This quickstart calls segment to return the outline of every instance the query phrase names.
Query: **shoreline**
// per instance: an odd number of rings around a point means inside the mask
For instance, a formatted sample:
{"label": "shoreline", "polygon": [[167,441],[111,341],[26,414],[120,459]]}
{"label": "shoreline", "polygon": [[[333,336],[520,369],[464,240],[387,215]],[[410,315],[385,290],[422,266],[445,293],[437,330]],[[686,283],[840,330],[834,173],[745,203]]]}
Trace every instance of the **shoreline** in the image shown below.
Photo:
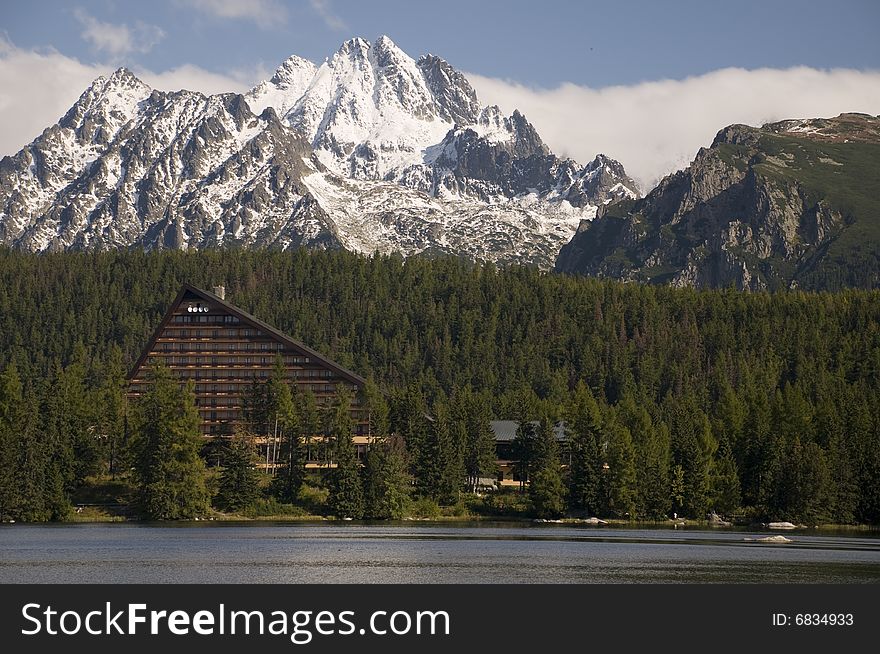
{"label": "shoreline", "polygon": [[[693,529],[717,531],[764,531],[773,533],[794,532],[860,532],[865,533],[880,532],[880,525],[862,524],[834,524],[798,525],[794,528],[783,530],[770,528],[764,523],[718,525],[707,520],[672,519],[656,521],[644,520],[630,521],[619,519],[603,519],[598,522],[592,519],[566,518],[555,520],[545,520],[526,517],[470,515],[464,516],[409,517],[398,520],[346,520],[317,515],[274,515],[250,517],[245,515],[216,513],[208,517],[186,520],[153,521],[99,513],[90,511],[87,515],[73,513],[68,520],[49,522],[18,522],[14,524],[39,525],[139,524],[200,526],[206,524],[225,524],[258,525],[268,523],[306,524],[411,526],[415,523],[461,525],[468,523],[570,527],[591,527],[613,529],[647,530],[656,529],[683,530]],[[4,526],[14,526],[12,523],[0,523]]]}

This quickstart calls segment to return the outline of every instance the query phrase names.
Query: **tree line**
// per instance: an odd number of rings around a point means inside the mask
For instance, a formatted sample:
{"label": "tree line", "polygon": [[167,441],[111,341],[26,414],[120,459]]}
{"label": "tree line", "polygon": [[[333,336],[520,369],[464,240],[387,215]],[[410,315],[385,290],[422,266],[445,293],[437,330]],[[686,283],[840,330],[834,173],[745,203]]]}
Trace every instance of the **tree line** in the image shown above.
{"label": "tree line", "polygon": [[[223,282],[230,301],[374,380],[374,393],[387,401],[387,439],[353,469],[358,479],[326,479],[327,490],[359,488],[361,512],[334,505],[332,511],[376,516],[383,497],[391,507],[418,496],[448,504],[494,470],[489,419],[520,419],[514,451],[534,512],[548,517],[566,512],[647,519],[672,515],[703,517],[708,510],[810,521],[877,522],[880,515],[880,295],[876,291],[749,293],[652,287],[541,273],[531,268],[480,266],[448,258],[363,257],[343,252],[117,252],[34,255],[2,250],[0,261],[0,513],[32,521],[64,517],[72,493],[91,475],[120,469],[126,440],[135,430],[135,414],[125,401],[125,374],[184,281],[207,287]],[[290,390],[289,433],[307,433],[296,424],[315,419],[309,400]],[[293,499],[302,475],[295,465],[277,473],[271,484],[274,497]],[[282,439],[280,460],[299,461],[304,439]],[[337,462],[351,460],[346,443],[331,438],[313,446],[330,448]],[[549,435],[558,420],[566,422],[566,438],[561,444]],[[286,404],[285,390],[275,387],[268,402]],[[256,396],[250,420],[259,422],[261,412]]]}

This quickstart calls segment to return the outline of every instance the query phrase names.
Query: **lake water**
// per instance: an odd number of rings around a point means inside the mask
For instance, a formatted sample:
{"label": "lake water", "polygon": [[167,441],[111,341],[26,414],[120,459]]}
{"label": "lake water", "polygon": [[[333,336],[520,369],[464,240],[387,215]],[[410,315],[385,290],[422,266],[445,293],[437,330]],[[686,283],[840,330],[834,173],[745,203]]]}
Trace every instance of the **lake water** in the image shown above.
{"label": "lake water", "polygon": [[0,525],[0,583],[567,583],[677,583],[686,582],[745,583],[880,583],[880,538],[875,534],[784,532],[792,543],[770,544],[747,540],[779,533],[732,530],[625,529],[513,523],[399,524],[388,525],[260,523],[234,523],[26,525]]}

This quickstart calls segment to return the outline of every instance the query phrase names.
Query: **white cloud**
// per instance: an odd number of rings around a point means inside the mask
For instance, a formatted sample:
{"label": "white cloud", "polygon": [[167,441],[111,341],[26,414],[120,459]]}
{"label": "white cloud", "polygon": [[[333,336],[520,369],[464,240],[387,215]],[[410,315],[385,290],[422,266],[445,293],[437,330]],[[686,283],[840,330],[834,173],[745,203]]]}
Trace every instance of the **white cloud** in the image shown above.
{"label": "white cloud", "polygon": [[329,0],[309,0],[312,8],[322,19],[329,29],[336,31],[347,31],[348,27],[344,21],[332,10]]}
{"label": "white cloud", "polygon": [[186,64],[179,67],[166,71],[158,73],[139,68],[132,68],[132,72],[153,88],[164,90],[174,90],[185,89],[210,94],[231,92],[242,93],[246,92],[258,78],[251,79],[242,72],[238,72],[228,75],[210,72],[192,64]]}
{"label": "white cloud", "polygon": [[[76,101],[81,94],[98,76],[111,74],[114,67],[106,64],[88,65],[52,50],[43,52],[18,48],[0,35],[0,126],[0,157],[13,154],[40,134],[42,130],[58,121]],[[264,75],[262,70],[245,71],[239,70],[226,75],[210,72],[193,65],[186,65],[163,72],[156,72],[133,67],[133,72],[152,87],[164,90],[177,90],[183,88],[209,93],[236,91],[241,93]]]}
{"label": "white cloud", "polygon": [[251,20],[260,27],[266,29],[287,21],[287,9],[275,0],[178,0],[183,4],[188,5],[199,11],[216,17],[228,19],[244,19]]}
{"label": "white cloud", "polygon": [[595,89],[566,83],[554,89],[534,89],[512,82],[471,74],[467,75],[483,103],[498,104],[507,114],[517,109],[527,117],[554,152],[585,163],[601,152],[619,160],[645,191],[649,190],[662,176],[687,165],[701,146],[708,146],[719,129],[734,123],[754,125],[790,118],[835,116],[844,112],[880,113],[880,72],[843,69],[825,70],[798,67],[789,69],[723,69],[681,80],[667,80]]}
{"label": "white cloud", "polygon": [[90,43],[96,51],[108,53],[111,57],[118,57],[135,52],[140,53],[148,52],[165,37],[165,32],[157,26],[137,21],[134,26],[130,27],[126,24],[117,24],[102,22],[78,8],[74,10],[74,16],[84,29],[80,34],[83,39]]}

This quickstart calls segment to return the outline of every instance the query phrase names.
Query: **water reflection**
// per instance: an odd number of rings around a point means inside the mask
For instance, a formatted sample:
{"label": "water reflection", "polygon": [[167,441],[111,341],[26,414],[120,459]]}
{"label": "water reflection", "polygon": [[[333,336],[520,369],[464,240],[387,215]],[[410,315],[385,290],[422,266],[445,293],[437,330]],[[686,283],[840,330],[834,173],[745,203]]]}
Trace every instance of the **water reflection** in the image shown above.
{"label": "water reflection", "polygon": [[512,524],[264,524],[199,523],[195,524],[164,524],[9,526],[0,527],[0,582],[9,583],[246,583],[589,583],[772,582],[855,583],[880,581],[880,540],[876,536],[806,532],[786,532],[792,543],[771,544],[750,540],[768,535],[749,531],[647,530]]}

